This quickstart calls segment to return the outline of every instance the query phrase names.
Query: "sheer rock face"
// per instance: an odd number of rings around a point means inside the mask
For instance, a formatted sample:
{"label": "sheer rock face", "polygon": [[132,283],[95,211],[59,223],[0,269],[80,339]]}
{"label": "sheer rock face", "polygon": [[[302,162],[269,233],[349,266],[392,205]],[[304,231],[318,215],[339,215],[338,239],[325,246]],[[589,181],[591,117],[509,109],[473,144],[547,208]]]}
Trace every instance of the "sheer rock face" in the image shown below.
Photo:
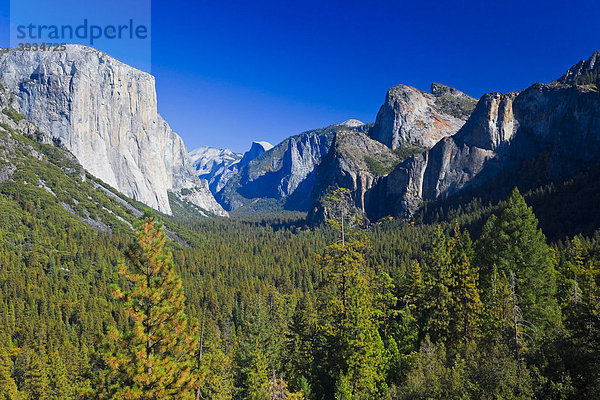
{"label": "sheer rock face", "polygon": [[434,200],[455,194],[467,187],[475,188],[489,183],[501,173],[504,184],[532,188],[548,182],[568,179],[597,162],[600,157],[600,94],[595,87],[576,84],[579,71],[597,63],[598,52],[590,60],[578,64],[557,81],[549,84],[535,84],[522,92],[505,94],[493,93],[484,95],[469,119],[460,131],[453,136],[445,138],[423,154],[415,155],[399,165],[366,195],[369,200],[367,208],[372,219],[390,214],[409,217],[419,208],[423,200]]}
{"label": "sheer rock face", "polygon": [[426,148],[430,148],[443,138],[454,134],[464,125],[477,100],[457,90],[434,82],[431,89],[432,93],[426,93],[410,86],[398,85],[390,89],[387,93],[385,102],[380,109],[377,115],[375,124],[369,132],[369,136],[393,149],[400,147],[404,144],[418,145]]}
{"label": "sheer rock face", "polygon": [[74,154],[87,171],[129,196],[167,214],[171,213],[167,192],[172,191],[183,198],[214,214],[226,215],[225,211],[216,203],[205,182],[201,182],[194,174],[190,158],[182,140],[158,114],[154,77],[124,64],[101,52],[85,46],[69,45],[65,52],[23,51],[11,50],[0,55],[0,80],[16,95],[21,111],[44,132],[58,140]]}
{"label": "sheer rock face", "polygon": [[238,167],[240,167],[248,164],[248,163],[267,151],[273,148],[273,145],[265,141],[253,141],[250,149],[245,153],[243,155],[242,159],[241,159]]}
{"label": "sheer rock face", "polygon": [[256,199],[270,199],[277,202],[285,202],[285,208],[293,210],[308,210],[316,169],[322,158],[329,150],[333,136],[333,131],[340,125],[334,125],[327,128],[305,132],[287,139],[251,160],[245,165],[240,165],[238,173],[229,180],[220,192],[215,195],[218,200],[227,210],[236,210],[256,201]]}

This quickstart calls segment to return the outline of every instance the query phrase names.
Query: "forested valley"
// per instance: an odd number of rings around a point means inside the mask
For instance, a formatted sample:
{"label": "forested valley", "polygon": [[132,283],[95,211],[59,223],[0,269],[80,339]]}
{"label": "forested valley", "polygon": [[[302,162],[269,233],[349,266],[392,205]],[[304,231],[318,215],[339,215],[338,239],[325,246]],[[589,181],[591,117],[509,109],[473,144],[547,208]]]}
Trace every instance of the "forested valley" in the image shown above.
{"label": "forested valley", "polygon": [[0,198],[0,398],[5,399],[337,399],[588,399],[600,397],[600,307],[599,302],[600,230],[590,236],[579,235],[549,242],[539,227],[534,211],[517,190],[490,210],[474,207],[465,227],[449,218],[428,224],[386,218],[367,227],[348,213],[324,227],[310,228],[296,215],[251,220],[191,218],[181,209],[172,217],[144,214],[135,225],[137,230],[96,231],[60,206],[42,189],[5,181]]}

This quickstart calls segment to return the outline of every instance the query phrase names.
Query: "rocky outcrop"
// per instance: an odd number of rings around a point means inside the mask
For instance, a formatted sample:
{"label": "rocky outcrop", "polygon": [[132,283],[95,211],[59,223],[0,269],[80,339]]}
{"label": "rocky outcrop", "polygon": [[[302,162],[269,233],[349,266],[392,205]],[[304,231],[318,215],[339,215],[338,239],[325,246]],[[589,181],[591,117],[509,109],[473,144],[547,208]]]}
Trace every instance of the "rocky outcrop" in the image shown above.
{"label": "rocky outcrop", "polygon": [[74,154],[87,171],[129,196],[167,214],[171,213],[167,192],[172,191],[183,199],[191,202],[214,214],[226,215],[225,211],[216,203],[205,182],[201,182],[194,173],[191,161],[182,140],[158,114],[154,77],[124,64],[97,50],[85,46],[69,45],[65,52],[21,51],[11,50],[0,55],[0,78],[5,86],[15,94],[20,110],[45,133],[61,143]]}
{"label": "rocky outcrop", "polygon": [[356,208],[365,213],[365,194],[376,184],[381,177],[389,173],[399,163],[399,156],[388,147],[370,138],[363,132],[347,129],[342,129],[335,132],[335,136],[331,148],[318,167],[312,194],[312,201],[307,220],[312,224],[317,224],[324,221],[328,216],[327,202],[323,200],[331,190],[339,187],[349,189]]}
{"label": "rocky outcrop", "polygon": [[586,60],[582,60],[571,68],[561,77],[556,81],[557,83],[571,85],[585,83],[581,81],[587,78],[597,78],[598,72],[600,68],[600,51],[596,50],[590,58]]}
{"label": "rocky outcrop", "polygon": [[238,210],[255,203],[260,199],[270,199],[269,207],[281,207],[292,210],[300,210],[304,211],[309,208],[312,190],[314,185],[316,170],[322,159],[329,151],[335,132],[342,129],[367,129],[365,125],[359,121],[351,120],[343,123],[334,125],[321,129],[309,131],[289,138],[240,167],[239,172],[229,180],[220,192],[216,194],[217,200],[228,210]]}
{"label": "rocky outcrop", "polygon": [[378,112],[375,123],[369,132],[369,136],[393,149],[407,144],[430,148],[443,138],[454,134],[462,127],[476,104],[476,100],[457,90],[434,82],[431,89],[431,93],[426,93],[410,86],[400,85],[391,88],[387,93],[385,102]]}
{"label": "rocky outcrop", "polygon": [[219,191],[233,175],[237,173],[239,163],[242,158],[242,154],[234,153],[228,149],[218,149],[207,146],[203,146],[190,152],[190,157],[197,174],[200,178],[208,181],[210,192],[215,193]]}
{"label": "rocky outcrop", "polygon": [[598,69],[597,52],[588,61],[579,63],[557,81],[549,84],[536,84],[519,93],[500,94],[494,93],[484,95],[469,119],[460,131],[453,136],[445,138],[425,153],[413,156],[399,165],[367,194],[368,201],[367,210],[372,219],[389,214],[409,217],[418,209],[423,200],[433,200],[455,195],[468,187],[474,190],[485,187],[485,192],[497,192],[501,195],[516,185],[526,190],[549,182],[569,179],[596,162],[600,156],[600,95],[595,86],[580,85],[578,76],[594,74]]}
{"label": "rocky outcrop", "polygon": [[243,156],[240,162],[238,167],[241,167],[248,164],[248,163],[267,151],[273,148],[273,145],[265,141],[253,141],[251,147]]}

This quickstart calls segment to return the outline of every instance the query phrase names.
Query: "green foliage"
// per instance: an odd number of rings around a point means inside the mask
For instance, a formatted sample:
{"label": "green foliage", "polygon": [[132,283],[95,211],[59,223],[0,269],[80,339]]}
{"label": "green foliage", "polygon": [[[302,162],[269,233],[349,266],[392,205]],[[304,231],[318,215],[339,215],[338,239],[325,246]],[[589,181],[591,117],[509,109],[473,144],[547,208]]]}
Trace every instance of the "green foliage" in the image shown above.
{"label": "green foliage", "polygon": [[377,176],[383,176],[387,175],[392,172],[395,167],[399,161],[394,158],[381,157],[377,156],[365,155],[363,157],[369,171],[369,172]]}
{"label": "green foliage", "polygon": [[171,253],[165,249],[165,235],[161,226],[156,223],[152,214],[146,213],[145,218],[138,225],[136,232],[136,241],[127,252],[128,266],[121,262],[119,266],[120,272],[126,279],[130,288],[123,292],[115,288],[115,297],[121,302],[130,319],[130,328],[122,332],[113,329],[109,331],[106,346],[102,353],[102,358],[106,367],[94,388],[94,398],[163,399],[194,399],[194,386],[197,380],[193,373],[193,350],[195,346],[195,338],[188,329],[187,317],[184,312],[184,295],[181,281],[175,273]]}
{"label": "green foliage", "polygon": [[19,395],[18,390],[15,382],[11,375],[13,363],[6,351],[6,350],[0,343],[0,400],[19,400]]}
{"label": "green foliage", "polygon": [[584,75],[578,78],[577,83],[577,84],[590,87],[591,88],[596,91],[598,91],[598,86],[600,83],[600,72],[597,70],[592,72],[588,72]]}
{"label": "green foliage", "polygon": [[[384,376],[384,367],[386,363],[384,345],[379,333],[381,321],[377,316],[382,309],[378,307],[378,289],[387,290],[378,286],[374,270],[367,267],[362,254],[365,250],[365,244],[359,241],[355,241],[345,244],[334,244],[328,247],[321,262],[325,273],[325,278],[318,292],[317,307],[317,329],[316,334],[319,357],[314,358],[327,367],[326,376],[319,391],[322,398],[361,399],[374,398],[380,391]],[[324,382],[332,382],[330,387]]]}
{"label": "green foliage", "polygon": [[50,396],[49,379],[48,380],[47,370],[41,357],[36,354],[32,354],[29,361],[28,369],[24,375],[23,390],[27,400],[49,400]]}
{"label": "green foliage", "polygon": [[490,217],[484,227],[478,242],[478,261],[481,266],[486,282],[486,287],[490,287],[490,279],[495,265],[499,272],[508,276],[513,273],[516,277],[516,293],[525,318],[534,324],[542,334],[546,327],[550,328],[560,322],[560,315],[555,296],[556,291],[555,258],[552,249],[546,244],[546,240],[541,230],[537,228],[538,222],[530,207],[529,208],[516,188],[509,197],[498,217],[494,216]]}
{"label": "green foliage", "polygon": [[399,162],[403,161],[411,157],[412,155],[419,154],[425,151],[426,149],[422,147],[414,145],[406,144],[404,144],[399,147],[398,148],[393,150],[396,155],[398,156]]}
{"label": "green foliage", "polygon": [[7,115],[8,117],[16,123],[26,118],[25,116],[19,113],[11,107],[7,107],[9,108],[5,108],[2,110],[3,114]]}
{"label": "green foliage", "polygon": [[392,156],[380,155],[364,155],[363,158],[370,172],[375,175],[380,176],[385,176],[392,172],[397,165],[401,162],[416,154],[422,153],[426,149],[422,147],[408,144],[403,144],[402,146],[394,150]]}
{"label": "green foliage", "polygon": [[429,338],[425,338],[416,360],[415,368],[408,374],[405,385],[395,393],[393,394],[393,398],[398,399],[467,399],[469,398],[466,388],[465,366],[463,361],[459,359],[454,363],[449,366],[446,357],[445,345],[441,344],[438,346],[432,344]]}
{"label": "green foliage", "polygon": [[467,232],[461,234],[457,224],[454,230],[454,236],[448,240],[439,226],[435,230],[430,251],[426,260],[426,264],[430,274],[425,289],[424,314],[421,318],[427,332],[433,341],[446,343],[449,348],[456,349],[458,344],[466,345],[479,335],[481,322],[482,305],[479,294],[477,270],[471,266],[472,251],[470,238]]}
{"label": "green foliage", "polygon": [[477,100],[468,97],[460,98],[456,97],[449,93],[445,93],[440,96],[436,98],[435,102],[438,107],[444,112],[453,116],[457,118],[464,119],[468,118],[471,114],[477,104]]}
{"label": "green foliage", "polygon": [[[457,211],[439,213],[439,226],[386,219],[365,230],[349,207],[344,208],[344,244],[339,231],[330,227],[308,230],[299,215],[224,220],[200,218],[190,208],[174,217],[165,217],[173,252],[171,265],[165,252],[153,259],[171,272],[156,316],[177,309],[173,322],[156,332],[167,336],[166,343],[183,345],[183,364],[172,368],[190,390],[177,398],[194,397],[218,399],[268,398],[293,399],[371,398],[562,399],[595,398],[600,390],[600,307],[600,232],[548,245],[530,208],[516,192],[498,205],[474,202]],[[117,201],[114,190],[88,175],[82,180],[81,170],[67,152],[10,132],[0,138],[0,147],[8,157],[1,167],[15,169],[0,188],[0,392],[5,399],[26,398],[71,399],[79,392],[94,393],[98,377],[113,381],[115,391],[135,390],[134,383],[149,376],[144,360],[136,359],[135,349],[146,355],[144,326],[133,312],[135,304],[150,304],[140,288],[139,260],[153,258],[139,249],[131,252],[127,275],[118,274],[119,259],[137,236],[126,223],[134,223],[137,203],[125,198]],[[535,343],[514,342],[515,332],[529,333],[523,324],[534,321],[539,335]],[[478,239],[475,246],[449,215],[453,216]],[[159,363],[152,374],[170,376],[168,363]],[[167,243],[154,227],[155,238],[153,252]],[[113,298],[113,285],[123,288],[121,300]],[[538,205],[543,194],[530,193],[527,198]],[[329,216],[341,226],[340,208]],[[480,236],[475,222],[489,220]],[[515,305],[523,311],[515,326]],[[568,194],[567,185],[551,193]],[[515,291],[511,284],[511,272],[517,277]],[[340,205],[344,193],[331,200]],[[98,348],[103,339],[110,347]]]}

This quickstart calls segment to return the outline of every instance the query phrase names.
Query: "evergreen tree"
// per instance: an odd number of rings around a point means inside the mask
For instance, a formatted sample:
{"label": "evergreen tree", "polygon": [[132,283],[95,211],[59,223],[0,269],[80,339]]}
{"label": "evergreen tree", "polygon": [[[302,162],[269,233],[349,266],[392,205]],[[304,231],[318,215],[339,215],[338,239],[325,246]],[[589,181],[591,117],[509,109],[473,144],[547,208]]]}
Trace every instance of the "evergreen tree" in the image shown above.
{"label": "evergreen tree", "polygon": [[249,400],[268,400],[269,378],[267,360],[258,343],[257,340],[254,349],[250,351],[248,362],[249,361],[245,377],[246,379],[243,398]]}
{"label": "evergreen tree", "polygon": [[490,286],[487,294],[485,298],[485,309],[483,327],[483,331],[486,341],[496,343],[502,340],[506,339],[506,332],[511,323],[510,323],[513,310],[512,292],[510,284],[505,274],[500,275],[496,266],[494,265],[490,279]]}
{"label": "evergreen tree", "polygon": [[477,268],[472,265],[470,261],[473,253],[471,241],[468,232],[461,233],[458,224],[455,224],[454,235],[449,244],[451,257],[452,285],[450,289],[454,298],[451,309],[453,330],[452,328],[452,336],[460,341],[466,343],[478,336],[481,328],[481,316],[483,309],[483,305],[480,299],[479,292],[479,277]]}
{"label": "evergreen tree", "polygon": [[478,262],[484,270],[488,289],[490,284],[493,269],[496,265],[499,272],[509,276],[512,272],[516,277],[516,290],[523,313],[525,319],[530,321],[542,331],[546,328],[560,323],[560,315],[555,296],[556,291],[555,262],[553,252],[546,243],[545,237],[538,227],[538,222],[530,207],[528,207],[516,187],[507,199],[498,217],[492,215],[485,225],[478,241]]}
{"label": "evergreen tree", "polygon": [[408,278],[404,281],[408,282],[404,286],[401,298],[406,305],[410,304],[414,305],[416,309],[420,309],[422,304],[423,299],[425,292],[425,288],[422,271],[418,261],[416,260],[412,260],[408,273]]}
{"label": "evergreen tree", "polygon": [[180,280],[175,273],[170,251],[165,249],[165,233],[150,212],[137,226],[136,241],[126,253],[128,263],[120,263],[120,271],[130,284],[131,289],[124,291],[115,288],[115,297],[121,301],[131,320],[130,329],[121,333],[114,329],[109,332],[107,345],[102,355],[106,367],[101,381],[96,384],[95,396],[102,399],[191,399],[195,398],[194,386],[196,379],[191,372],[193,365],[194,338],[190,331],[184,309],[184,295]]}
{"label": "evergreen tree", "polygon": [[377,320],[376,299],[373,271],[366,265],[363,255],[365,244],[359,241],[337,243],[328,247],[322,261],[325,274],[325,279],[319,291],[319,333],[323,338],[324,350],[322,354],[326,359],[316,359],[327,378],[320,389],[322,398],[355,399],[368,399],[377,397],[384,378],[384,368],[386,364],[384,346],[378,330],[380,322]]}
{"label": "evergreen tree", "polygon": [[286,338],[285,355],[286,369],[288,372],[289,379],[293,387],[303,392],[307,398],[310,394],[310,381],[316,380],[315,374],[318,372],[314,371],[316,350],[320,347],[317,341],[317,317],[314,302],[307,293],[299,302],[289,324],[289,332]]}
{"label": "evergreen tree", "polygon": [[448,362],[444,344],[434,345],[427,336],[423,341],[417,357],[415,366],[408,375],[405,383],[392,398],[398,399],[468,399],[468,395],[465,368],[465,364],[461,359],[454,363]]}
{"label": "evergreen tree", "polygon": [[477,269],[471,265],[472,251],[471,241],[467,232],[462,233],[456,223],[453,238],[447,238],[440,226],[436,228],[431,243],[431,249],[426,260],[430,274],[426,289],[425,316],[425,330],[433,342],[444,342],[452,352],[457,351],[457,344],[467,344],[479,334],[483,307],[479,294]]}
{"label": "evergreen tree", "polygon": [[5,348],[0,343],[0,400],[16,400],[20,399],[16,384],[14,380],[11,375],[12,366],[12,362]]}
{"label": "evergreen tree", "polygon": [[49,400],[50,396],[49,381],[46,366],[42,359],[37,354],[33,353],[31,356],[27,372],[25,373],[24,380],[24,386],[23,390],[27,400]]}
{"label": "evergreen tree", "polygon": [[230,358],[224,353],[219,345],[220,341],[217,333],[211,333],[206,322],[206,309],[203,313],[196,357],[198,381],[196,383],[196,400],[207,398],[215,400],[226,400],[231,398],[233,390],[232,364]]}
{"label": "evergreen tree", "polygon": [[426,258],[427,272],[426,291],[424,309],[421,323],[432,342],[446,342],[451,336],[451,329],[452,317],[451,313],[454,299],[451,290],[453,286],[453,279],[451,267],[452,257],[449,251],[447,239],[440,226],[437,226],[433,234],[431,245]]}
{"label": "evergreen tree", "polygon": [[53,400],[69,400],[73,398],[72,393],[72,383],[69,379],[65,365],[59,353],[56,352],[52,354],[51,358],[50,383],[51,381],[50,390],[51,394],[50,398]]}

